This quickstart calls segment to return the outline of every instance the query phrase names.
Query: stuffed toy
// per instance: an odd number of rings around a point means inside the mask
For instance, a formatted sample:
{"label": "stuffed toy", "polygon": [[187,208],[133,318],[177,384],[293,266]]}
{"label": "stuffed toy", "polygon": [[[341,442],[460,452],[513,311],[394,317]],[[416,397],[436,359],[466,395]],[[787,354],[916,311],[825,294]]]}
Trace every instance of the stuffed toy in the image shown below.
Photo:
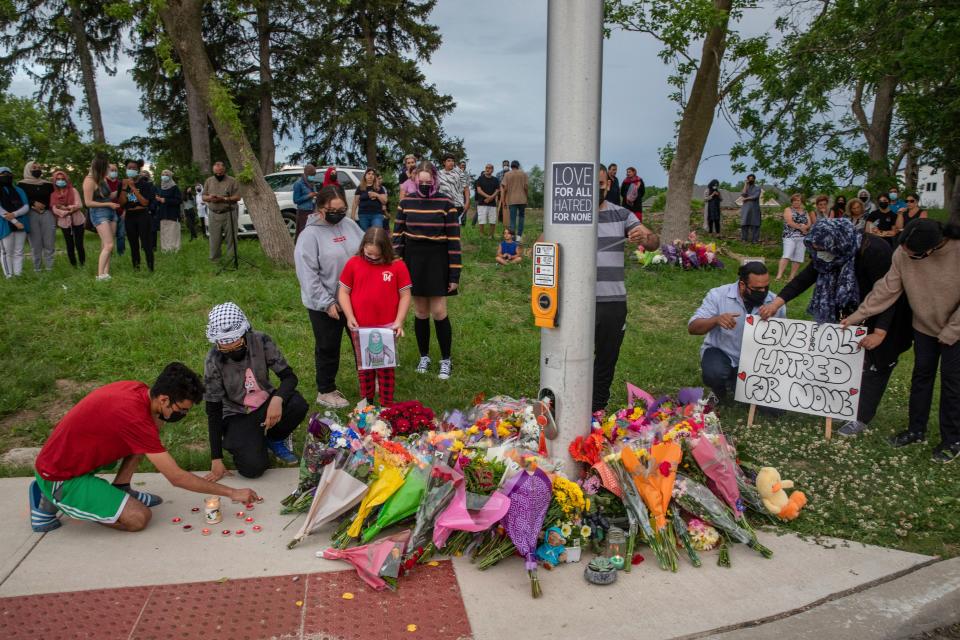
{"label": "stuffed toy", "polygon": [[566,557],[565,540],[560,529],[554,526],[547,529],[546,534],[546,539],[536,550],[536,558],[541,561],[544,568],[550,570],[559,564],[566,562]]}
{"label": "stuffed toy", "polygon": [[794,483],[790,480],[781,480],[780,473],[773,467],[763,467],[758,472],[755,483],[764,505],[769,512],[783,520],[793,520],[798,516],[801,508],[806,505],[807,499],[802,491],[794,491],[789,497],[784,489],[793,489]]}

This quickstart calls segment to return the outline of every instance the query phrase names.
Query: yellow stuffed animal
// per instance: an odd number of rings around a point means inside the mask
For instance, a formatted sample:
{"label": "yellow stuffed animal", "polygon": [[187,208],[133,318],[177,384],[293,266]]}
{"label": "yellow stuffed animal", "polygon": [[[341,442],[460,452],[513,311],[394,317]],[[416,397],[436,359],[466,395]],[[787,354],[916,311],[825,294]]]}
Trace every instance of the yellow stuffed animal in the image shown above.
{"label": "yellow stuffed animal", "polygon": [[804,493],[800,491],[795,491],[789,497],[784,489],[793,489],[794,483],[790,480],[781,480],[780,473],[773,467],[763,467],[758,472],[755,483],[757,489],[767,510],[774,515],[784,520],[793,520],[798,516],[801,509],[808,502]]}

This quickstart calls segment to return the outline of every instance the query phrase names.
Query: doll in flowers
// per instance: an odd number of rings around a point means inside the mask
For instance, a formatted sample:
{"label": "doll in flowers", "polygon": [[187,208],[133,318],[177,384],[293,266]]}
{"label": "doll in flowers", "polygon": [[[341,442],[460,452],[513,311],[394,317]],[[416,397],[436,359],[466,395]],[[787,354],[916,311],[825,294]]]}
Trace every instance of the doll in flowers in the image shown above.
{"label": "doll in flowers", "polygon": [[543,567],[548,570],[552,570],[556,566],[567,561],[566,544],[566,540],[560,528],[555,526],[547,528],[545,541],[539,545],[536,551],[537,558],[540,560]]}

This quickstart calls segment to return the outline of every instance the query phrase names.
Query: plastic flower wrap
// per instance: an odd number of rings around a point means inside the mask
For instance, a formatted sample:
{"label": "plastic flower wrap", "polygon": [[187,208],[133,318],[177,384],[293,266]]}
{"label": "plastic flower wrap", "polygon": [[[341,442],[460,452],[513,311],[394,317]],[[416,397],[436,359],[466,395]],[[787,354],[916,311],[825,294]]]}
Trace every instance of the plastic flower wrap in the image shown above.
{"label": "plastic flower wrap", "polygon": [[413,467],[407,474],[402,485],[383,505],[377,516],[376,521],[364,531],[362,537],[363,542],[369,542],[385,528],[399,522],[416,513],[426,490],[426,471],[418,467]]}
{"label": "plastic flower wrap", "polygon": [[395,589],[398,576],[402,567],[402,558],[410,536],[410,531],[404,531],[371,544],[345,549],[328,548],[322,552],[318,552],[317,556],[330,560],[343,560],[353,565],[361,579],[374,590],[381,591],[387,588]]}
{"label": "plastic flower wrap", "polygon": [[530,579],[533,598],[539,597],[541,593],[537,572],[536,550],[540,533],[543,528],[545,519],[553,494],[552,482],[541,469],[537,468],[533,473],[523,472],[516,475],[505,489],[509,496],[510,505],[503,519],[503,527],[521,556],[525,557],[525,566]]}
{"label": "plastic flower wrap", "polygon": [[378,454],[374,460],[374,472],[376,476],[363,500],[353,521],[345,534],[350,538],[357,538],[361,533],[364,522],[373,509],[382,504],[401,487],[404,481],[404,477],[400,469],[385,460]]}
{"label": "plastic flower wrap", "polygon": [[306,518],[300,530],[289,544],[288,549],[293,547],[324,524],[331,521],[346,512],[361,500],[368,490],[367,483],[357,477],[358,467],[365,466],[363,454],[355,454],[341,449],[335,462],[325,467],[318,483]]}
{"label": "plastic flower wrap", "polygon": [[418,506],[415,523],[410,542],[411,549],[422,554],[424,549],[430,542],[435,523],[441,512],[448,506],[454,495],[455,483],[463,478],[460,472],[440,462],[435,462],[429,469],[427,486],[423,498]]}

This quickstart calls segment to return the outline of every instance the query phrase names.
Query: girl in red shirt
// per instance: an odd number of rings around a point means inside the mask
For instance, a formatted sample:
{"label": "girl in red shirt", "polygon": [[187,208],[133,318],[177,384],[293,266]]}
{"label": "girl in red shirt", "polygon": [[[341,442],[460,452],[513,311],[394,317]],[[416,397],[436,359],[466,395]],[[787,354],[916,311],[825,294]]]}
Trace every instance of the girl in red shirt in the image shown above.
{"label": "girl in red shirt", "polygon": [[391,329],[398,338],[404,336],[403,323],[411,303],[411,277],[404,261],[396,259],[390,238],[382,227],[370,227],[364,234],[358,253],[347,262],[339,279],[338,302],[346,318],[357,356],[358,375],[361,396],[373,403],[378,381],[380,390],[380,403],[383,408],[392,404],[395,382],[395,367],[361,370],[361,346],[358,340],[358,329],[379,327]]}

